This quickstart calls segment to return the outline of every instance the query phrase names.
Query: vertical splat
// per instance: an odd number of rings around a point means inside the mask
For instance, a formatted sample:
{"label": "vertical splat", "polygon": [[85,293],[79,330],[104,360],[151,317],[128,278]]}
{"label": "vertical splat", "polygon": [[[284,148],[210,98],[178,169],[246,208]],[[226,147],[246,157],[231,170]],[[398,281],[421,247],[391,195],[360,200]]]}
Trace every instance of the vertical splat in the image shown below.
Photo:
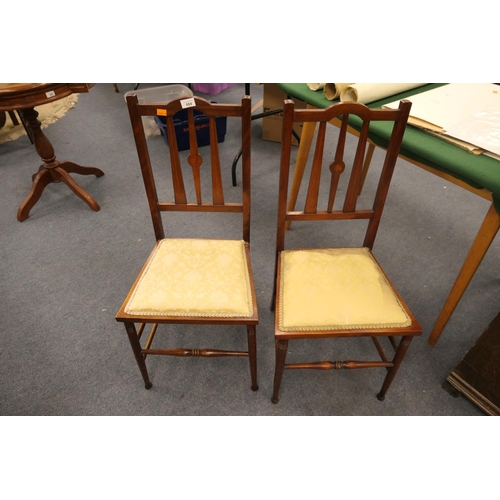
{"label": "vertical splat", "polygon": [[322,122],[319,127],[318,134],[313,162],[304,212],[307,213],[317,213],[317,207],[322,165],[323,159],[323,154],[326,130],[326,122]]}
{"label": "vertical splat", "polygon": [[345,114],[343,117],[338,140],[334,161],[331,163],[329,168],[332,175],[331,178],[329,196],[327,212],[330,213],[332,212],[339,181],[341,175],[345,169],[344,156],[344,149],[349,115]]}
{"label": "vertical splat", "polygon": [[171,161],[172,178],[174,189],[174,197],[176,203],[187,203],[187,200],[184,185],[180,162],[177,143],[174,126],[173,117],[168,115],[166,119],[167,123],[167,130],[169,142],[170,157]]}
{"label": "vertical splat", "polygon": [[360,182],[361,184],[363,166],[365,155],[365,151],[368,138],[368,132],[370,123],[367,119],[363,124],[359,138],[352,170],[343,209],[344,212],[354,212],[356,209],[356,205],[360,190]]}
{"label": "vertical splat", "polygon": [[198,206],[202,204],[201,186],[200,171],[200,167],[203,163],[203,159],[199,153],[198,149],[194,117],[194,111],[190,108],[188,111],[188,126],[189,130],[190,152],[187,159],[188,163],[192,168],[197,202]]}
{"label": "vertical splat", "polygon": [[220,166],[217,131],[216,124],[216,119],[214,116],[210,116],[209,120],[210,134],[211,165],[212,177],[212,193],[214,205],[224,205],[224,199]]}

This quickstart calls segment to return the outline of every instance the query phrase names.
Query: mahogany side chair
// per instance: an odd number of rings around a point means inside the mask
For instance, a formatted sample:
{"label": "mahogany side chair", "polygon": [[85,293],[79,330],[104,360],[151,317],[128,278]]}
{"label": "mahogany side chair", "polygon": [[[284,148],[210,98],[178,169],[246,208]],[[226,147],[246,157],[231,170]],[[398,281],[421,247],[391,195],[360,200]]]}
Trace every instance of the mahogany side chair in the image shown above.
{"label": "mahogany side chair", "polygon": [[[251,389],[257,391],[256,329],[258,314],[250,258],[250,238],[251,98],[245,95],[239,104],[215,104],[198,97],[183,98],[164,104],[139,104],[136,93],[127,96],[127,103],[156,239],[156,244],[116,316],[116,320],[124,325],[147,390],[152,387],[145,361],[148,355],[193,356],[209,357],[226,356],[249,357]],[[153,348],[152,343],[158,328],[158,334],[167,335],[171,324],[240,325],[246,329],[248,350],[240,351],[194,348]],[[237,201],[229,202],[225,199],[222,181],[220,151],[217,134],[217,120],[228,116],[239,130],[237,122],[241,123],[241,135],[243,179],[241,193],[231,194]],[[226,239],[206,237],[166,237],[161,217],[164,212],[187,212],[186,218],[200,216],[200,212],[208,212],[220,222],[214,225],[225,235],[228,231],[227,217],[236,216],[235,223],[230,226],[237,238],[240,230],[239,217],[241,222],[241,239]],[[169,155],[165,144],[165,154],[152,153],[151,139],[146,139],[142,116],[166,116]],[[189,151],[179,151],[173,117],[179,110],[186,110],[188,117]],[[198,148],[194,109],[204,114],[208,123],[210,144]],[[171,177],[170,187],[164,189],[166,201],[159,201],[159,178],[165,182]],[[141,338],[146,325],[152,325],[147,341]],[[163,170],[156,168],[159,155],[164,162]]]}
{"label": "mahogany side chair", "polygon": [[[293,101],[285,100],[280,173],[274,289],[272,307],[275,311],[275,339],[276,361],[272,402],[277,404],[284,369],[349,369],[382,367],[388,370],[377,398],[382,401],[396,374],[414,336],[422,334],[422,329],[372,253],[373,247],[411,106],[410,101],[401,101],[398,110],[370,109],[361,103],[341,102],[324,109],[295,110]],[[357,360],[286,363],[289,340],[308,339],[334,339],[371,337],[381,360]],[[304,177],[308,185],[304,186],[304,209],[289,211],[288,205],[293,122],[316,122],[318,133],[314,150]],[[392,130],[391,138],[370,199],[363,192],[363,200],[359,197],[365,151],[371,121],[387,121]],[[366,233],[363,221],[361,230],[348,235],[364,233],[364,243],[358,247],[331,247],[333,241],[329,240],[325,248],[316,248],[324,244],[324,240],[315,239],[310,249],[297,232],[309,221],[328,225],[330,221],[342,221],[343,228],[361,220],[366,221]],[[354,150],[349,155],[345,154],[349,115],[357,115],[362,122],[362,128]],[[342,121],[337,137],[325,139],[328,122],[334,119]],[[285,248],[286,224],[292,221],[295,225],[293,245],[299,248]],[[394,354],[388,357],[382,348],[381,337],[387,337],[386,342]],[[310,238],[314,237],[312,232],[303,232]],[[343,172],[347,177],[339,184]]]}

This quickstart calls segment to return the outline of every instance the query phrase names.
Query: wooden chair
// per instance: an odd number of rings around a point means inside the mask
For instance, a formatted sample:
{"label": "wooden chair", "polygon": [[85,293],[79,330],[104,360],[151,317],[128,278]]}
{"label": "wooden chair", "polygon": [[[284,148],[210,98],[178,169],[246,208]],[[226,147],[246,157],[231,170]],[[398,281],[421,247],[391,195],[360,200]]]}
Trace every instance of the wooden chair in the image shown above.
{"label": "wooden chair", "polygon": [[[402,100],[398,110],[373,110],[359,103],[338,103],[321,110],[295,110],[293,101],[286,100],[284,109],[277,231],[275,281],[272,307],[275,311],[275,335],[276,363],[272,403],[278,403],[283,369],[346,369],[384,367],[388,371],[377,399],[383,400],[414,336],[421,334],[422,329],[374,257],[372,250],[407,121],[411,103]],[[314,248],[303,247],[285,250],[285,238],[287,221],[329,221],[348,221],[367,220],[367,227],[362,247],[336,248],[315,248],[322,243],[317,241]],[[371,337],[382,361],[328,361],[305,363],[285,363],[289,340],[302,339],[347,338]],[[317,122],[318,129],[303,211],[290,211],[287,207],[291,161],[292,129],[294,122]],[[368,208],[358,209],[361,178],[370,121],[395,122],[374,195]],[[357,115],[363,122],[351,169],[346,168],[344,153],[349,114]],[[327,123],[337,117],[342,120],[333,160],[323,169],[326,139]],[[335,195],[344,169],[347,175],[344,201],[336,200]],[[387,337],[395,353],[391,359],[385,355],[380,341],[381,337]],[[294,239],[303,226],[294,223]],[[399,344],[394,337],[401,337]]]}
{"label": "wooden chair", "polygon": [[[222,356],[236,356],[249,357],[252,390],[257,390],[256,331],[258,313],[250,260],[250,189],[251,99],[246,95],[238,105],[214,104],[197,97],[178,99],[167,104],[139,104],[136,93],[126,97],[156,239],[156,244],[117,315],[116,321],[123,322],[147,390],[152,387],[145,361],[147,355],[193,356],[211,357]],[[246,327],[248,351],[235,351],[193,348],[156,349],[151,346],[158,324],[242,325]],[[165,237],[161,212],[188,212],[195,215],[201,212],[210,212],[222,221],[218,231],[227,229],[227,221],[222,214],[240,214],[242,221],[242,239],[173,238]],[[241,123],[243,176],[241,200],[230,204],[224,199],[216,124],[217,117],[232,117]],[[142,121],[142,116],[166,115],[167,130],[169,143],[172,197],[172,201],[159,201],[155,175],[159,178],[163,172],[158,170],[153,174],[153,155],[148,147]],[[173,115],[184,108],[188,111],[189,151],[179,153],[174,126]],[[210,137],[210,145],[199,148],[197,144],[194,115],[194,109],[206,114]],[[146,342],[140,342],[145,324],[152,324],[151,332]],[[202,187],[210,184],[211,201],[202,196]],[[190,193],[194,201],[188,201]]]}

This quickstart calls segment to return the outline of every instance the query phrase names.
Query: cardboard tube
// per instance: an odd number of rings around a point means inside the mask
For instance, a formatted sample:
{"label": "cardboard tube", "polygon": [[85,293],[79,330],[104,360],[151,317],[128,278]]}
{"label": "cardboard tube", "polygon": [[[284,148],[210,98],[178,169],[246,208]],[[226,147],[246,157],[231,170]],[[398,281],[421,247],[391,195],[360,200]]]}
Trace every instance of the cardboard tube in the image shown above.
{"label": "cardboard tube", "polygon": [[337,99],[341,96],[342,91],[343,91],[354,83],[327,83],[324,87],[323,92],[325,96],[328,100],[332,100]]}
{"label": "cardboard tube", "polygon": [[365,104],[396,94],[421,86],[425,85],[425,83],[398,83],[394,84],[388,83],[358,83],[354,84],[351,84],[341,91],[340,100],[343,101],[353,101]]}

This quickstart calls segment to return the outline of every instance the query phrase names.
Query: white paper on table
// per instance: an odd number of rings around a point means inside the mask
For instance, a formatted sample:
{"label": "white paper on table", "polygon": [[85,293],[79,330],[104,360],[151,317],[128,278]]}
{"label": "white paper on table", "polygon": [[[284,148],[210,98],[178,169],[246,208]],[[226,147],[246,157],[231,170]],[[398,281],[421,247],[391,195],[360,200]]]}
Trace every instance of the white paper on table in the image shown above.
{"label": "white paper on table", "polygon": [[425,85],[425,83],[355,83],[349,85],[341,91],[340,98],[341,101],[354,101],[366,104],[403,92]]}
{"label": "white paper on table", "polygon": [[[500,154],[500,87],[494,84],[449,84],[408,98],[412,102],[409,123],[418,127],[437,132],[445,139],[456,142],[452,139],[459,139],[458,145],[476,153],[480,150],[490,151],[495,157]],[[399,101],[384,105],[384,108],[396,109],[399,105]]]}
{"label": "white paper on table", "polygon": [[470,117],[446,128],[446,134],[461,140],[469,142],[474,145],[500,156],[500,108],[496,109],[490,107],[486,107],[476,112]]}

